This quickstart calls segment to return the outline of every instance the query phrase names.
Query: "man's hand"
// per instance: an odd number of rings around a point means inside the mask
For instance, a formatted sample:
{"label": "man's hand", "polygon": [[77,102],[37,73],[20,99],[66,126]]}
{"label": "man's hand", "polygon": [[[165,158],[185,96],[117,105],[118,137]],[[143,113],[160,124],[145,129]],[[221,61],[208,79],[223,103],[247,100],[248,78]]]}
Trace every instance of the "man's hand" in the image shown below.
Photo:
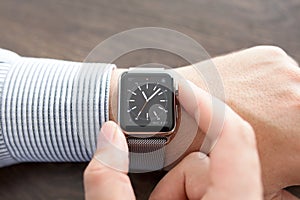
{"label": "man's hand", "polygon": [[[282,189],[291,185],[300,185],[300,176],[299,172],[300,166],[300,145],[297,144],[300,139],[300,70],[297,63],[278,47],[266,46],[260,46],[211,59],[219,72],[224,84],[226,103],[236,112],[249,122],[254,129],[256,135],[261,162],[265,196],[269,198],[276,196],[280,198],[283,193]],[[198,72],[193,65],[175,69],[180,75],[194,83],[205,90],[205,84]],[[117,100],[117,82],[118,78],[125,69],[116,69],[112,77],[111,88],[110,115],[112,120],[116,120]],[[193,119],[183,110],[179,133],[183,139],[189,137],[182,137],[190,133],[189,128],[197,126]],[[203,133],[199,131],[196,137],[186,154],[199,150],[204,137]],[[181,153],[180,148],[167,149],[166,156],[166,160],[172,160]],[[194,65],[201,70],[206,70],[207,66],[205,61]]]}
{"label": "man's hand", "polygon": [[[262,199],[263,194],[258,153],[257,151],[254,132],[251,126],[227,106],[225,106],[225,116],[223,128],[219,136],[218,141],[209,156],[209,157],[199,152],[192,153],[183,160],[164,177],[156,187],[152,194],[150,199],[168,199],[177,200],[184,199],[202,199],[209,200],[230,199],[257,200]],[[189,91],[180,87],[179,99],[185,110],[199,122],[199,127],[203,130],[207,130],[213,112],[211,104],[211,97],[204,91],[192,84],[192,90],[197,101],[191,101]]]}
{"label": "man's hand", "polygon": [[[165,176],[165,177],[158,185],[152,194],[151,198],[156,199],[205,199],[209,200],[218,199],[262,199],[262,184],[260,174],[260,168],[254,133],[250,125],[242,119],[233,111],[227,106],[223,102],[219,101],[226,109],[225,122],[217,144],[209,157],[199,152],[191,154]],[[128,149],[125,138],[120,129],[114,122],[108,122],[103,125],[98,141],[98,149],[84,174],[85,195],[87,200],[96,199],[134,199],[134,193],[129,179],[126,174],[128,170]],[[211,103],[211,96],[207,93],[191,83],[192,91],[189,86],[180,86],[179,97],[179,101],[194,120],[199,120],[199,128],[206,131],[209,126],[213,110]],[[191,101],[189,91],[195,96],[196,101]],[[197,115],[201,112],[201,116]]]}
{"label": "man's hand", "polygon": [[[300,70],[297,63],[280,48],[271,46],[259,46],[234,53],[214,58],[212,60],[220,74],[223,81],[225,91],[226,103],[236,112],[252,125],[255,130],[262,167],[262,171],[264,187],[265,197],[270,198],[277,197],[279,200],[283,194],[288,196],[287,192],[280,190],[291,185],[300,185],[300,144],[299,146],[300,137]],[[180,74],[204,89],[206,89],[203,81],[193,66],[189,66],[176,69]],[[205,62],[194,65],[201,70],[207,68]]]}

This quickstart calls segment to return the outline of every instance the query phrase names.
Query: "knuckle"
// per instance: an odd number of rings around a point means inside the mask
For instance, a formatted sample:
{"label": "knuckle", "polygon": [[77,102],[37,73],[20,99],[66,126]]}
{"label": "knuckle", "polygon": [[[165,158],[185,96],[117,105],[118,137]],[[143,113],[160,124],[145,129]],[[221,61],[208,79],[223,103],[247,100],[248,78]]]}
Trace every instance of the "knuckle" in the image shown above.
{"label": "knuckle", "polygon": [[260,46],[261,50],[262,50],[269,56],[279,57],[277,56],[281,57],[286,56],[287,54],[281,47],[269,45],[270,46]]}
{"label": "knuckle", "polygon": [[248,133],[250,134],[248,135],[254,135],[254,130],[250,123],[244,120],[243,123],[244,130]]}
{"label": "knuckle", "polygon": [[299,68],[299,64],[294,58],[289,55],[288,54],[288,58],[290,62],[291,64],[292,62],[293,67],[300,69]]}
{"label": "knuckle", "polygon": [[197,160],[202,159],[200,160],[205,161],[207,157],[205,154],[198,152],[193,152],[189,154],[184,158],[184,163],[188,165],[194,161],[195,160]]}
{"label": "knuckle", "polygon": [[280,74],[285,76],[289,79],[287,80],[294,80],[298,82],[300,82],[300,68],[294,66],[294,65],[287,63],[289,62],[283,61],[279,64],[279,67],[277,69],[279,74],[280,72]]}
{"label": "knuckle", "polygon": [[86,170],[85,171],[83,174],[83,179],[85,184],[88,185],[96,185],[100,186],[107,183],[111,181],[118,182],[118,184],[129,184],[130,182],[129,178],[126,174],[118,172],[108,168],[103,168],[99,169],[90,171]]}
{"label": "knuckle", "polygon": [[300,109],[300,88],[294,85],[295,86],[290,87],[286,93],[286,95],[284,96],[288,97],[290,102],[291,102],[294,108],[294,105],[297,109],[297,111],[299,107]]}
{"label": "knuckle", "polygon": [[236,117],[231,117],[231,120],[230,125],[224,127],[224,129],[223,134],[226,133],[231,135],[234,131],[235,139],[233,140],[238,141],[243,144],[252,147],[256,147],[256,142],[255,133],[253,127],[246,121],[239,116],[237,114]]}
{"label": "knuckle", "polygon": [[187,185],[188,189],[188,195],[189,199],[200,199],[201,196],[203,196],[203,185],[199,184],[195,184],[191,185]]}
{"label": "knuckle", "polygon": [[255,57],[256,62],[261,62],[273,64],[279,61],[284,60],[288,60],[288,57],[286,52],[281,48],[277,46],[273,46],[261,45],[260,46],[256,46],[249,49],[249,55],[252,55],[252,57]]}
{"label": "knuckle", "polygon": [[[85,183],[89,183],[94,182],[96,181],[96,177],[106,173],[106,168],[98,168],[93,165],[93,163],[90,163],[86,168],[83,173],[83,179]],[[93,162],[92,160],[91,162]]]}
{"label": "knuckle", "polygon": [[256,147],[256,139],[254,130],[252,126],[248,122],[243,120],[243,122],[241,124],[241,131],[244,141],[252,146]]}
{"label": "knuckle", "polygon": [[85,183],[88,183],[93,182],[93,175],[89,172],[91,171],[85,170],[83,174],[83,179]]}
{"label": "knuckle", "polygon": [[91,171],[89,166],[87,166],[87,167],[84,171],[83,175],[84,179],[87,178],[91,175]]}
{"label": "knuckle", "polygon": [[189,154],[188,154],[185,159],[188,160],[193,160],[199,158],[199,153],[197,152],[193,152]]}
{"label": "knuckle", "polygon": [[300,83],[300,68],[298,67],[293,66],[291,69],[291,75],[298,84]]}

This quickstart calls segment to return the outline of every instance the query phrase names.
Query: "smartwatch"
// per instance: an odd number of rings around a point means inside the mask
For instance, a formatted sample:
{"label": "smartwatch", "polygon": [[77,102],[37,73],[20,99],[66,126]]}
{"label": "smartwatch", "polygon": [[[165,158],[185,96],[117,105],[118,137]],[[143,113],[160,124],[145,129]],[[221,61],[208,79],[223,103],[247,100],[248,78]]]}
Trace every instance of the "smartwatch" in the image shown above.
{"label": "smartwatch", "polygon": [[130,163],[129,168],[131,172],[148,172],[162,169],[164,167],[165,153],[165,147],[175,135],[178,116],[178,101],[176,96],[178,95],[178,86],[172,75],[168,70],[161,68],[131,68],[122,74],[119,79],[118,112],[118,122],[126,137],[129,149],[129,155]]}

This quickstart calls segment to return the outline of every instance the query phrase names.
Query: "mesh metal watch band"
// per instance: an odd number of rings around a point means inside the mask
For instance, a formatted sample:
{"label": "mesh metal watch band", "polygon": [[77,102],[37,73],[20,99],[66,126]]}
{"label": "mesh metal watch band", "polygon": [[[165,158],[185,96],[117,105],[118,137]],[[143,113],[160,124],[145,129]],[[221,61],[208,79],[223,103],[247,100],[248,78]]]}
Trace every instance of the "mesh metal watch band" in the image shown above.
{"label": "mesh metal watch band", "polygon": [[[130,172],[146,172],[160,170],[164,167],[165,150],[165,146],[167,142],[167,137],[154,137],[144,138],[128,137],[127,140],[129,148],[130,168]],[[155,68],[137,67],[135,68],[129,68],[128,73],[162,73],[166,72],[164,68]]]}
{"label": "mesh metal watch band", "polygon": [[130,170],[133,172],[146,172],[158,170],[162,169],[164,167],[165,147],[165,146],[167,142],[167,138],[161,137],[163,138],[142,138],[129,137],[127,140],[129,148],[130,154],[129,152],[130,164]]}

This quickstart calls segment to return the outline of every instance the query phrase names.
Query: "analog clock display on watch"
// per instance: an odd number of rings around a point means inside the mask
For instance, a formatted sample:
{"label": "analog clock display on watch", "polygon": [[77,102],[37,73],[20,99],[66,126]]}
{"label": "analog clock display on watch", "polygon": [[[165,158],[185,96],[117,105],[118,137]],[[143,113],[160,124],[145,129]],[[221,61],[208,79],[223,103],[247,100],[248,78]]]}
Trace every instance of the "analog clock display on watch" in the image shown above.
{"label": "analog clock display on watch", "polygon": [[125,72],[121,77],[119,89],[119,119],[120,125],[124,131],[131,132],[168,132],[173,130],[175,125],[174,109],[175,101],[173,79],[168,73],[131,73]]}

